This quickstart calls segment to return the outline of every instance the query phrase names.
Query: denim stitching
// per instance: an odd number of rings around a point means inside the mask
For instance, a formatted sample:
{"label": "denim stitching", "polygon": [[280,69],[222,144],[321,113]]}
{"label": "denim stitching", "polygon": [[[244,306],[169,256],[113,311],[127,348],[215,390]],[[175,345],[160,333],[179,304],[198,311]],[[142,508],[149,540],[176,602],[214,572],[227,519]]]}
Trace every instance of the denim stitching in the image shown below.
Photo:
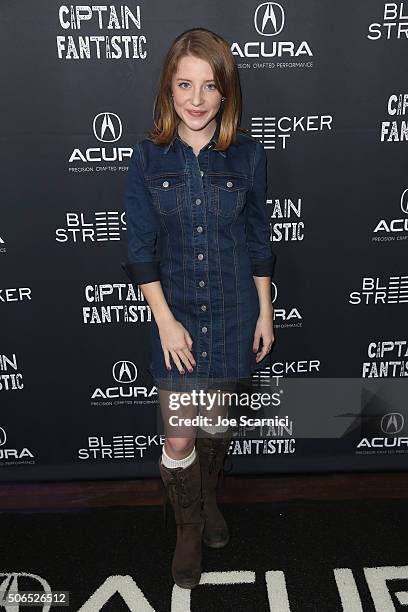
{"label": "denim stitching", "polygon": [[236,307],[237,325],[238,329],[237,334],[238,360],[237,371],[236,375],[238,379],[240,377],[241,365],[240,340],[241,336],[241,316],[239,294],[239,280],[237,271],[236,252],[236,239],[233,232],[233,226],[235,222],[236,218],[230,224],[230,233],[234,243],[233,249],[234,267],[234,273],[236,289]]}
{"label": "denim stitching", "polygon": [[222,323],[221,334],[223,346],[222,358],[223,372],[225,377],[228,377],[228,372],[226,354],[226,337],[225,314],[224,306],[225,302],[225,297],[224,293],[222,273],[220,261],[220,251],[218,238],[219,236],[219,216],[215,215],[216,230],[217,250],[217,258],[219,274],[221,294],[222,296],[221,304],[222,302],[222,317],[221,319]]}
{"label": "denim stitching", "polygon": [[166,225],[165,218],[163,218],[162,221],[163,227],[166,233],[167,250],[169,266],[169,301],[171,305],[172,303],[172,262],[171,251],[170,238],[168,229]]}

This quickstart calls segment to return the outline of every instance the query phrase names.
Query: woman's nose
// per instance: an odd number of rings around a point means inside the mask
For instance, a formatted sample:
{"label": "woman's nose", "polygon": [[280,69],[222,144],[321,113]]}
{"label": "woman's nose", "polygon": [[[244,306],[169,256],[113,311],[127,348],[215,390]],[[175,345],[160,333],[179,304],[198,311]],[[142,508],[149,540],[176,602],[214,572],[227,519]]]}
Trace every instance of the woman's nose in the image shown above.
{"label": "woman's nose", "polygon": [[203,93],[201,88],[199,87],[197,87],[193,89],[192,99],[192,103],[195,105],[198,105],[202,103],[203,99]]}

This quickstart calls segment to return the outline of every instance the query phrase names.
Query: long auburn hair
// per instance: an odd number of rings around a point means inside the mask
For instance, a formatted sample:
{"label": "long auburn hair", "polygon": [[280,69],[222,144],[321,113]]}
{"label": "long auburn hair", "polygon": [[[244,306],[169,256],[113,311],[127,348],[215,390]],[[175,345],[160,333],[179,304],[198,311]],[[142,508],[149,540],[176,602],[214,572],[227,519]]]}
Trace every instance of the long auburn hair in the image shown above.
{"label": "long auburn hair", "polygon": [[173,75],[177,70],[179,60],[184,56],[193,56],[208,62],[212,68],[215,84],[218,90],[226,100],[221,102],[220,111],[220,133],[214,150],[226,150],[231,144],[236,142],[236,131],[247,133],[247,129],[239,127],[242,109],[242,98],[238,70],[228,42],[224,38],[205,28],[193,28],[183,32],[175,39],[167,53],[161,69],[158,90],[154,103],[153,112],[154,128],[148,132],[149,138],[157,145],[168,144],[176,134],[179,117],[174,108],[171,96],[171,83]]}

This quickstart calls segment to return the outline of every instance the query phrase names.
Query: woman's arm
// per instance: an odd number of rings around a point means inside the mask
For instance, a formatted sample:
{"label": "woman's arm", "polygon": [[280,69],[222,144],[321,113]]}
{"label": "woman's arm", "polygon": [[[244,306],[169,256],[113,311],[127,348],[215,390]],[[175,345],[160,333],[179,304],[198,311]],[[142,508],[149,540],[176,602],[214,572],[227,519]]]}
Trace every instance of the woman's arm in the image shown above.
{"label": "woman's arm", "polygon": [[154,281],[152,282],[140,284],[139,286],[145,298],[148,303],[156,322],[159,327],[176,319],[175,318],[169,307],[163,291],[162,286],[160,281]]}
{"label": "woman's arm", "polygon": [[273,307],[271,293],[271,279],[274,272],[276,257],[270,242],[270,224],[268,219],[266,206],[267,190],[267,157],[262,144],[257,142],[253,159],[252,188],[248,195],[246,210],[246,228],[248,249],[250,254],[253,277],[258,293],[260,312],[254,335],[253,348],[254,352],[258,352],[261,337],[263,343],[262,350],[257,354],[256,362],[261,361],[269,351],[274,341],[273,322]]}
{"label": "woman's arm", "polygon": [[267,158],[262,143],[256,142],[252,165],[252,181],[251,188],[247,195],[245,224],[246,228],[247,243],[251,261],[252,275],[262,277],[273,276],[276,260],[276,256],[272,248],[270,239],[271,231],[270,225],[267,214],[266,202],[267,196]]}
{"label": "woman's arm", "polygon": [[170,353],[180,373],[184,373],[182,362],[191,372],[196,363],[191,352],[192,346],[192,340],[188,332],[180,322],[175,319],[169,307],[161,285],[158,246],[158,237],[160,228],[159,221],[154,209],[150,194],[146,187],[142,170],[143,161],[139,143],[137,143],[129,163],[128,177],[124,200],[127,230],[127,261],[120,263],[131,281],[139,286],[152,312],[159,329],[166,367],[171,370]]}
{"label": "woman's arm", "polygon": [[260,315],[264,315],[269,316],[273,313],[273,307],[271,293],[271,280],[270,276],[266,277],[253,276],[254,281],[257,289],[260,307]]}
{"label": "woman's arm", "polygon": [[[253,276],[257,288],[260,306],[260,311],[254,335],[253,347],[253,351],[258,353],[256,357],[256,361],[257,363],[263,359],[269,352],[274,341],[273,320],[273,307],[271,295],[271,277],[263,277]],[[259,344],[261,337],[263,345],[261,350],[259,352]]]}

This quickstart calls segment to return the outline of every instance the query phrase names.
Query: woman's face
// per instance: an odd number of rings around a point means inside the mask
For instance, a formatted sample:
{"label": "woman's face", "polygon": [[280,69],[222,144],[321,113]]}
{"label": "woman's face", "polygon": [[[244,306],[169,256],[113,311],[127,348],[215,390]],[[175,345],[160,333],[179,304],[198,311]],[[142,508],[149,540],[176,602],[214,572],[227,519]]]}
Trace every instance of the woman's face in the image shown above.
{"label": "woman's face", "polygon": [[221,94],[216,87],[214,82],[212,69],[209,63],[204,60],[190,56],[184,56],[179,60],[177,71],[173,76],[171,86],[172,90],[174,107],[176,112],[186,127],[194,131],[199,131],[206,127],[209,123],[216,115],[219,109],[221,102]]}

